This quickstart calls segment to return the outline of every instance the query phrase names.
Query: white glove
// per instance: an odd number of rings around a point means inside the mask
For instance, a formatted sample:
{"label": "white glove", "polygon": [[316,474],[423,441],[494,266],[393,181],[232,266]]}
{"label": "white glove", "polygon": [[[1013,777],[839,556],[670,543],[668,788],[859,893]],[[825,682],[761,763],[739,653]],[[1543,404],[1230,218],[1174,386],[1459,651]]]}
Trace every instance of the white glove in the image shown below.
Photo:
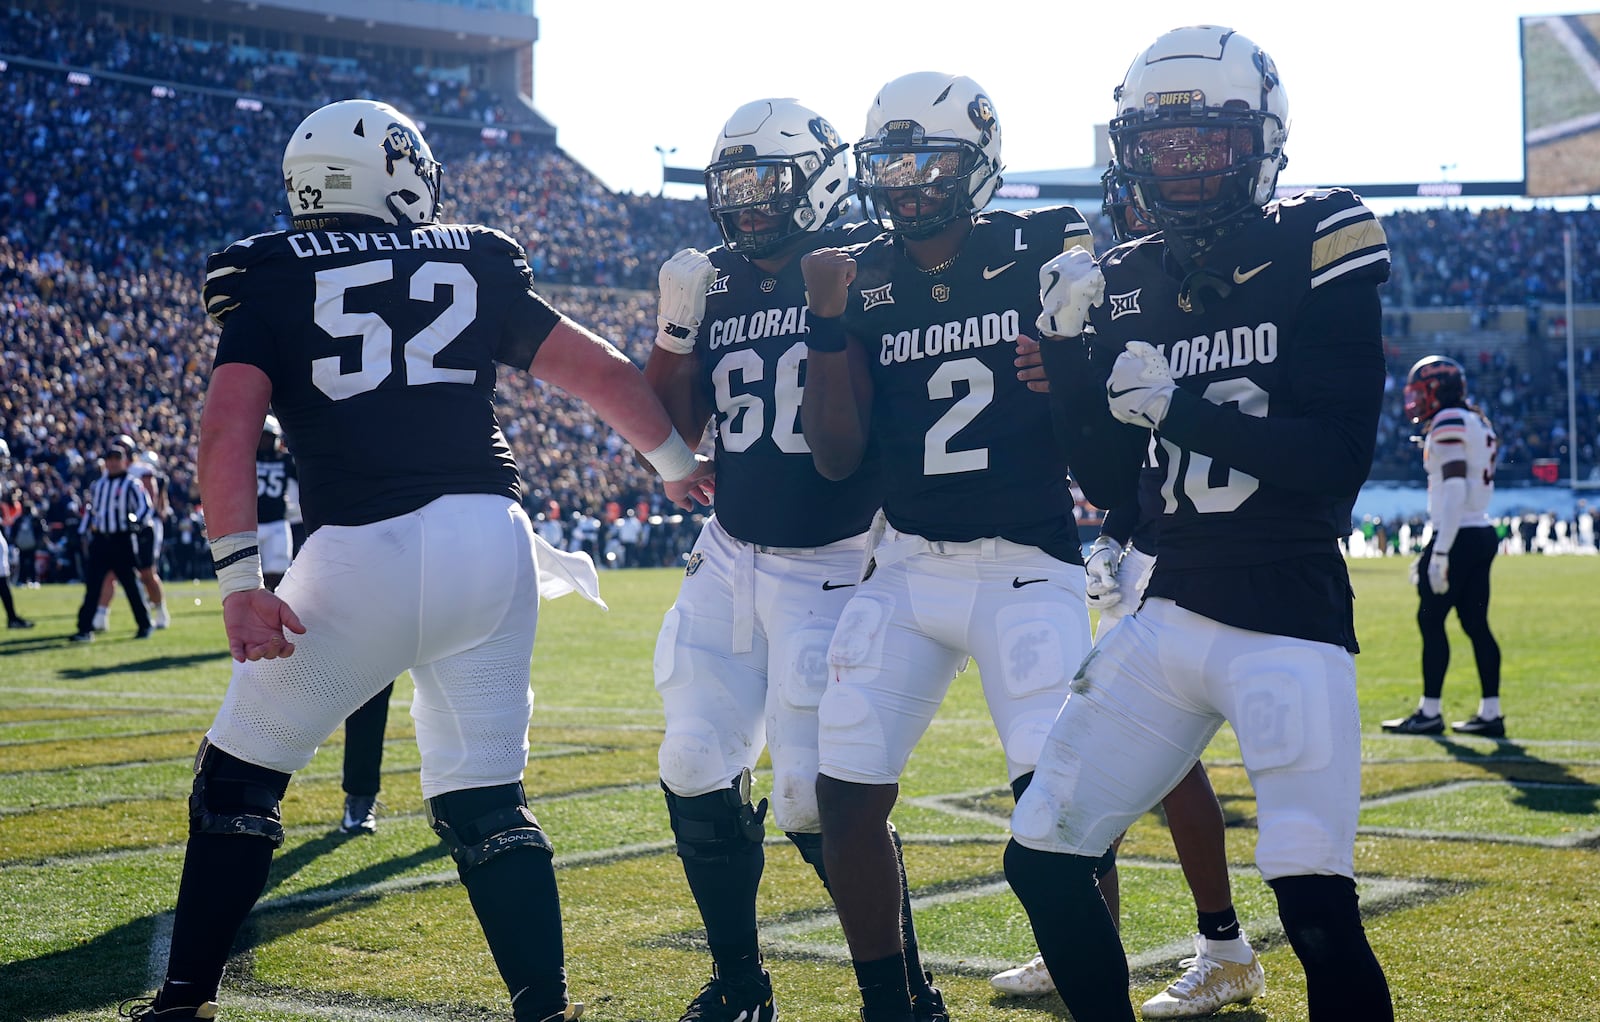
{"label": "white glove", "polygon": [[1085,561],[1087,602],[1090,607],[1103,611],[1119,604],[1122,595],[1117,578],[1118,567],[1123,551],[1122,545],[1110,536],[1102,535],[1096,539]]}
{"label": "white glove", "polygon": [[1036,321],[1036,328],[1044,334],[1055,338],[1081,335],[1090,307],[1102,305],[1105,287],[1104,277],[1092,254],[1081,246],[1075,246],[1041,265],[1039,276],[1042,311]]}
{"label": "white glove", "polygon": [[679,251],[664,263],[659,272],[660,295],[658,308],[656,345],[676,354],[685,355],[692,353],[699,328],[705,311],[706,293],[715,278],[716,270],[706,255],[697,249],[689,248]]}
{"label": "white glove", "polygon": [[1448,552],[1434,550],[1429,557],[1427,572],[1429,586],[1434,595],[1443,595],[1448,592],[1448,573],[1449,569]]}
{"label": "white glove", "polygon": [[1142,341],[1130,341],[1114,362],[1106,384],[1106,393],[1111,414],[1121,422],[1157,429],[1167,413],[1175,386],[1167,361],[1153,345]]}

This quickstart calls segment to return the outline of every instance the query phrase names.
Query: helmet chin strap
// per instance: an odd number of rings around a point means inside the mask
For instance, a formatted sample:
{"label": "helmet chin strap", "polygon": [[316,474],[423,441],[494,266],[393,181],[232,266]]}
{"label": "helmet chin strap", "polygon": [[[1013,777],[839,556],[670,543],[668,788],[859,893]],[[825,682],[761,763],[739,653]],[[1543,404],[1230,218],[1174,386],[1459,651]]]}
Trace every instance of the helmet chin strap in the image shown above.
{"label": "helmet chin strap", "polygon": [[1205,292],[1211,292],[1219,299],[1227,299],[1234,286],[1226,276],[1204,268],[1200,264],[1211,245],[1197,245],[1193,237],[1185,233],[1168,231],[1163,236],[1166,242],[1166,256],[1172,259],[1182,276],[1177,297],[1178,308],[1185,313],[1203,314],[1205,310]]}

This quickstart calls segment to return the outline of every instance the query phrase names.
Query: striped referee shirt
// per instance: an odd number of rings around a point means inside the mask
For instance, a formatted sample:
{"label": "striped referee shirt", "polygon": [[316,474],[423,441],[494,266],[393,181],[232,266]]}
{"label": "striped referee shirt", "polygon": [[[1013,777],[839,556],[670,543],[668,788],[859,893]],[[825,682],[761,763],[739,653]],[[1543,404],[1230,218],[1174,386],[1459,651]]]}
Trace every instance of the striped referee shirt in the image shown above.
{"label": "striped referee shirt", "polygon": [[112,476],[103,474],[90,485],[88,499],[88,507],[80,523],[80,533],[113,534],[134,532],[151,523],[152,506],[147,492],[139,480],[126,474]]}

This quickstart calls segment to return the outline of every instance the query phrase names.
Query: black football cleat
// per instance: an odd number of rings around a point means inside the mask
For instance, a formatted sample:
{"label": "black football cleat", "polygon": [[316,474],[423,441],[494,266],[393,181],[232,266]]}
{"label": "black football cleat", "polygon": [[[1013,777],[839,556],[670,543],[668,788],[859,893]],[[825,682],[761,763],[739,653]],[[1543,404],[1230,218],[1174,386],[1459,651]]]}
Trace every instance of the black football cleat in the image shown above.
{"label": "black football cleat", "polygon": [[1442,715],[1424,715],[1419,710],[1406,717],[1383,721],[1381,725],[1383,731],[1391,733],[1411,735],[1440,735],[1445,731]]}
{"label": "black football cleat", "polygon": [[769,973],[763,970],[753,977],[743,978],[724,978],[714,970],[713,977],[688,1006],[680,1018],[680,1022],[775,1022],[777,1016]]}
{"label": "black football cleat", "polygon": [[35,627],[35,623],[31,620],[19,617],[8,620],[7,627],[10,629],[31,629]]}
{"label": "black football cleat", "polygon": [[131,1020],[135,1022],[202,1022],[216,1019],[218,1012],[218,1002],[209,1001],[199,1006],[173,1007],[157,1009],[156,998],[125,999],[118,1005],[118,1018]]}
{"label": "black football cleat", "polygon": [[375,834],[377,827],[376,813],[377,801],[376,795],[347,795],[342,819],[339,828],[340,833],[351,835]]}
{"label": "black football cleat", "polygon": [[1484,719],[1475,713],[1469,720],[1454,722],[1451,726],[1454,733],[1494,738],[1505,738],[1505,719],[1503,715],[1492,719]]}
{"label": "black football cleat", "polygon": [[[950,1022],[950,1017],[940,990],[930,985],[926,994],[912,996],[913,1015],[916,1022]],[[925,974],[931,983],[931,974]]]}

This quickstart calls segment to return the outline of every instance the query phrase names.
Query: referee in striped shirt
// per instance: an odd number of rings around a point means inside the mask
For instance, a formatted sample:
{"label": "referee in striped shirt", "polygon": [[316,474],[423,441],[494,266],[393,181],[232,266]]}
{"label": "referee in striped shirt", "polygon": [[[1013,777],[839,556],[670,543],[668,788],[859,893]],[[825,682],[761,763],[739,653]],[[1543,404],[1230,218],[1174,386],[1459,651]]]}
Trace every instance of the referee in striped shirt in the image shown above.
{"label": "referee in striped shirt", "polygon": [[78,613],[77,633],[70,638],[77,643],[93,641],[92,622],[106,573],[114,573],[127,595],[138,627],[136,638],[149,638],[152,628],[151,620],[140,593],[136,571],[136,540],[139,530],[152,522],[152,506],[147,492],[140,482],[127,474],[131,451],[114,441],[104,452],[105,473],[90,485],[86,510],[80,524],[80,536],[88,535],[88,547],[84,599]]}

